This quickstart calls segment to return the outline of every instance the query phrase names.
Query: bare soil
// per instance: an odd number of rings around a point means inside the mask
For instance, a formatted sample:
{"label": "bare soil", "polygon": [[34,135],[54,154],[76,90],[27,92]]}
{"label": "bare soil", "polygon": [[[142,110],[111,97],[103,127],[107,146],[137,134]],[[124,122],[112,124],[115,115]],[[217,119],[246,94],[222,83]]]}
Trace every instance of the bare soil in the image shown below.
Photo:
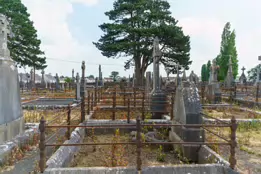
{"label": "bare soil", "polygon": [[[112,119],[112,115],[113,115],[112,111],[106,111],[96,110],[93,115],[92,118],[93,119]],[[121,119],[126,120],[127,118],[127,111],[116,111],[115,114],[116,119]],[[131,111],[130,114],[130,119],[136,119],[136,118],[138,115],[141,116],[141,112],[137,111]]]}
{"label": "bare soil", "polygon": [[203,112],[208,115],[217,118],[224,118],[229,119],[233,117],[231,116],[235,116],[236,120],[237,118],[242,119],[256,119],[261,118],[261,115],[253,112],[247,111],[243,111],[238,108],[218,108],[216,109],[204,109],[204,111]]}
{"label": "bare soil", "polygon": [[[80,150],[71,164],[71,167],[92,167],[105,166],[107,167],[112,166],[111,158],[112,156],[111,151],[112,153],[112,146],[106,145],[101,146],[96,146],[95,151],[93,146],[83,146]],[[161,165],[167,165],[180,164],[181,162],[175,158],[174,152],[163,152],[166,156],[164,162],[160,162],[157,160],[158,152],[158,147],[146,146],[142,148],[142,153],[141,157],[142,161],[142,166]],[[117,151],[116,155],[118,160],[117,166],[129,166],[136,167],[136,145],[116,145],[116,148],[121,150]],[[112,142],[113,135],[96,135],[96,142]],[[120,135],[120,142],[128,142],[129,138],[128,134]],[[92,138],[89,135],[88,138],[83,139],[85,143],[89,142],[93,142]]]}

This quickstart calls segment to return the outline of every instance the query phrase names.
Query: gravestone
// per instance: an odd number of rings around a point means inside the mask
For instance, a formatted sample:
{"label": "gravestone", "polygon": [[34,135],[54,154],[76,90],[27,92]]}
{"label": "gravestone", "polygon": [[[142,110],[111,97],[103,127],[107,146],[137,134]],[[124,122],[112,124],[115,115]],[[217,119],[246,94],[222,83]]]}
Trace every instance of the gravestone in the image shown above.
{"label": "gravestone", "polygon": [[178,62],[176,65],[177,74],[176,81],[176,86],[180,85],[182,80],[179,75],[180,75],[181,71],[180,73],[179,68],[181,67]]}
{"label": "gravestone", "polygon": [[151,72],[147,71],[149,72],[146,72],[146,84],[145,89],[146,99],[146,103],[149,103],[150,99],[151,87]]}
{"label": "gravestone", "polygon": [[240,84],[246,85],[247,81],[247,79],[244,72],[245,71],[245,67],[244,67],[240,70],[242,70],[242,73],[239,79]]}
{"label": "gravestone", "polygon": [[199,79],[198,76],[193,72],[195,71],[191,71],[191,73],[189,77],[189,81],[194,83],[197,84],[199,83]]}
{"label": "gravestone", "polygon": [[166,107],[167,101],[167,97],[165,93],[161,90],[160,85],[159,66],[159,62],[162,55],[162,54],[159,48],[159,40],[157,36],[154,40],[153,47],[153,78],[154,76],[153,85],[153,89],[151,95],[151,105],[152,119],[162,119],[163,114],[165,114],[167,109]]}
{"label": "gravestone", "polygon": [[186,72],[184,67],[183,73],[182,80],[183,81],[187,81]]}
{"label": "gravestone", "polygon": [[211,72],[210,70],[210,75],[209,84],[206,90],[207,90],[207,97],[208,101],[212,104],[216,104],[221,103],[221,93],[220,86],[217,80],[217,71],[219,68],[216,64],[216,59],[213,59],[212,64],[210,68]]}
{"label": "gravestone", "polygon": [[21,72],[19,75],[19,81],[20,87],[23,91],[24,88],[23,75]]}
{"label": "gravestone", "polygon": [[75,83],[74,70],[73,68],[72,70],[72,84],[74,84]]}
{"label": "gravestone", "polygon": [[29,89],[31,89],[35,88],[34,76],[34,72],[33,69],[31,69],[30,74],[30,85]]}
{"label": "gravestone", "polygon": [[165,70],[167,77],[168,82],[169,80],[169,76],[170,72],[171,72],[169,67],[165,66]]}
{"label": "gravestone", "polygon": [[7,41],[8,37],[7,36],[10,32],[9,23],[5,15],[0,14],[0,144],[6,141],[10,140],[17,135],[24,132],[24,120],[21,105],[20,93],[18,76],[18,72],[14,61],[10,58],[10,53],[7,47]]}
{"label": "gravestone", "polygon": [[95,88],[98,88],[99,84],[99,80],[96,76],[95,81]]}
{"label": "gravestone", "polygon": [[225,86],[228,88],[230,88],[234,86],[234,80],[232,66],[232,61],[230,56],[229,61],[227,75],[225,81]]}
{"label": "gravestone", "polygon": [[97,88],[99,86],[103,86],[103,80],[101,68],[101,65],[99,65],[99,73],[98,84]]}
{"label": "gravestone", "polygon": [[[203,122],[201,114],[200,114],[202,109],[200,101],[200,97],[197,88],[195,84],[188,81],[184,81],[177,86],[176,90],[173,114],[175,115],[172,121],[173,124],[202,124]],[[169,137],[171,141],[176,142],[204,142],[204,131],[199,128],[182,126],[178,126],[176,127],[172,127],[169,133]],[[185,157],[190,161],[197,162],[198,158],[198,151],[201,146],[181,145],[174,145],[174,150],[181,150],[184,157]]]}
{"label": "gravestone", "polygon": [[41,83],[42,88],[46,88],[46,84],[44,76],[45,72],[46,71],[42,70],[41,73],[42,74]]}
{"label": "gravestone", "polygon": [[75,93],[76,91],[76,100],[80,100],[81,99],[80,94],[80,81],[79,83],[80,78],[79,73],[77,73],[76,78],[75,86],[76,90]]}
{"label": "gravestone", "polygon": [[55,88],[56,90],[60,90],[60,80],[58,74],[56,72],[55,81],[56,79],[55,84]]}

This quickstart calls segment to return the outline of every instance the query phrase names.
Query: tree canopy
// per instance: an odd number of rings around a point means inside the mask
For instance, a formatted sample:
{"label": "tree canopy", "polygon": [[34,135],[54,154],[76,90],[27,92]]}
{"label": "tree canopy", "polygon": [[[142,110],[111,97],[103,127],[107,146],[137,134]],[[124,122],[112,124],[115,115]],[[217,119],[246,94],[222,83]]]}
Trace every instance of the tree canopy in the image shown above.
{"label": "tree canopy", "polygon": [[234,79],[238,74],[238,66],[237,51],[236,47],[235,42],[236,37],[235,30],[231,31],[231,26],[229,22],[228,21],[225,25],[221,38],[222,38],[220,50],[220,54],[217,57],[217,63],[219,66],[220,67],[218,75],[218,80],[219,80],[223,81],[225,78],[227,74],[229,61],[230,56],[232,60],[232,66]]}
{"label": "tree canopy", "polygon": [[119,72],[115,71],[112,71],[110,77],[112,77],[115,82],[116,80],[119,76]]}
{"label": "tree canopy", "polygon": [[191,63],[190,58],[190,37],[185,35],[184,34],[181,27],[177,26],[178,21],[174,18],[173,18],[169,9],[170,7],[169,3],[165,0],[116,0],[113,5],[113,9],[104,14],[108,16],[111,23],[104,23],[98,27],[104,32],[104,34],[94,45],[101,51],[103,55],[109,58],[126,58],[125,67],[127,69],[134,65],[135,67],[135,81],[138,85],[142,83],[142,78],[147,68],[153,61],[152,57],[153,41],[156,36],[159,38],[161,47],[162,54],[161,63],[163,63],[165,67],[169,67],[172,73],[176,72],[174,64],[178,63],[188,69],[188,67]]}
{"label": "tree canopy", "polygon": [[261,72],[261,65],[260,64],[251,69],[246,73],[248,73],[248,77],[249,81],[255,82],[257,79],[257,75],[258,71]]}
{"label": "tree canopy", "polygon": [[203,64],[201,70],[201,78],[202,82],[204,82],[208,81],[207,67],[207,65],[205,64]]}
{"label": "tree canopy", "polygon": [[37,37],[37,32],[33,25],[33,22],[29,20],[30,15],[28,14],[27,9],[22,3],[21,0],[0,0],[0,13],[10,18],[10,26],[12,31],[13,37],[8,37],[8,46],[12,59],[17,62],[18,65],[23,66],[27,66],[32,67],[35,69],[43,69],[47,67],[46,62],[46,58],[44,57],[44,53],[40,48],[41,41]]}

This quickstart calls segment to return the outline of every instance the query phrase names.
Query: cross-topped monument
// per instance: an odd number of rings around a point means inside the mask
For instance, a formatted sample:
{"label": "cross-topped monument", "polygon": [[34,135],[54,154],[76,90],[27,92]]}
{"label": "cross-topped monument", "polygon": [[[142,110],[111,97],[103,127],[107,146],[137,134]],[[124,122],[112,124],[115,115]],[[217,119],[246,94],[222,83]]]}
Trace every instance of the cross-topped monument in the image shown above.
{"label": "cross-topped monument", "polygon": [[242,73],[239,79],[240,84],[246,84],[247,80],[247,79],[244,72],[246,70],[244,66],[241,70],[242,70]]}
{"label": "cross-topped monument", "polygon": [[162,54],[159,48],[159,40],[157,36],[154,40],[153,47],[153,65],[154,79],[153,79],[154,81],[153,90],[156,90],[154,91],[160,90],[159,74],[159,62],[162,55]]}
{"label": "cross-topped monument", "polygon": [[212,66],[210,68],[210,74],[211,72],[209,80],[210,84],[212,82],[217,82],[217,72],[219,68],[219,67],[216,63],[216,59],[213,59],[212,62]]}
{"label": "cross-topped monument", "polygon": [[4,15],[0,14],[0,56],[10,60],[11,59],[10,56],[10,52],[7,46],[8,33],[9,35],[10,33],[9,23],[7,19]]}

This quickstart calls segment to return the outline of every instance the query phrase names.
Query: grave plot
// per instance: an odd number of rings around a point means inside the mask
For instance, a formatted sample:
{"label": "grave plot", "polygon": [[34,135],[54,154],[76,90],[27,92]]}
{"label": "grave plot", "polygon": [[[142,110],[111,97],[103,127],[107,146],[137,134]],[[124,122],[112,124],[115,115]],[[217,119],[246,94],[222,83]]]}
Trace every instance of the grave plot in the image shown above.
{"label": "grave plot", "polygon": [[261,119],[261,114],[255,111],[256,110],[244,109],[239,107],[233,106],[235,107],[225,107],[209,108],[205,108],[202,112],[208,115],[216,118],[220,118],[229,119],[233,116],[235,116],[237,120],[238,119]]}
{"label": "grave plot", "polygon": [[[118,166],[125,167],[136,167],[136,154],[137,148],[135,144],[122,145],[118,145],[114,144],[116,145],[111,145],[83,146],[78,153],[73,161],[71,162],[70,167],[114,167]],[[178,159],[173,150],[167,146],[156,145],[152,146],[147,145],[142,148],[141,154],[142,166],[150,166],[169,165],[180,164],[185,163]],[[84,138],[83,143],[93,142],[94,143],[108,143],[131,142],[135,143],[135,138],[129,133],[121,133],[119,129],[117,129],[114,134],[95,134],[93,130]],[[167,137],[163,137],[161,141],[167,141]],[[144,136],[144,134],[141,135]]]}

